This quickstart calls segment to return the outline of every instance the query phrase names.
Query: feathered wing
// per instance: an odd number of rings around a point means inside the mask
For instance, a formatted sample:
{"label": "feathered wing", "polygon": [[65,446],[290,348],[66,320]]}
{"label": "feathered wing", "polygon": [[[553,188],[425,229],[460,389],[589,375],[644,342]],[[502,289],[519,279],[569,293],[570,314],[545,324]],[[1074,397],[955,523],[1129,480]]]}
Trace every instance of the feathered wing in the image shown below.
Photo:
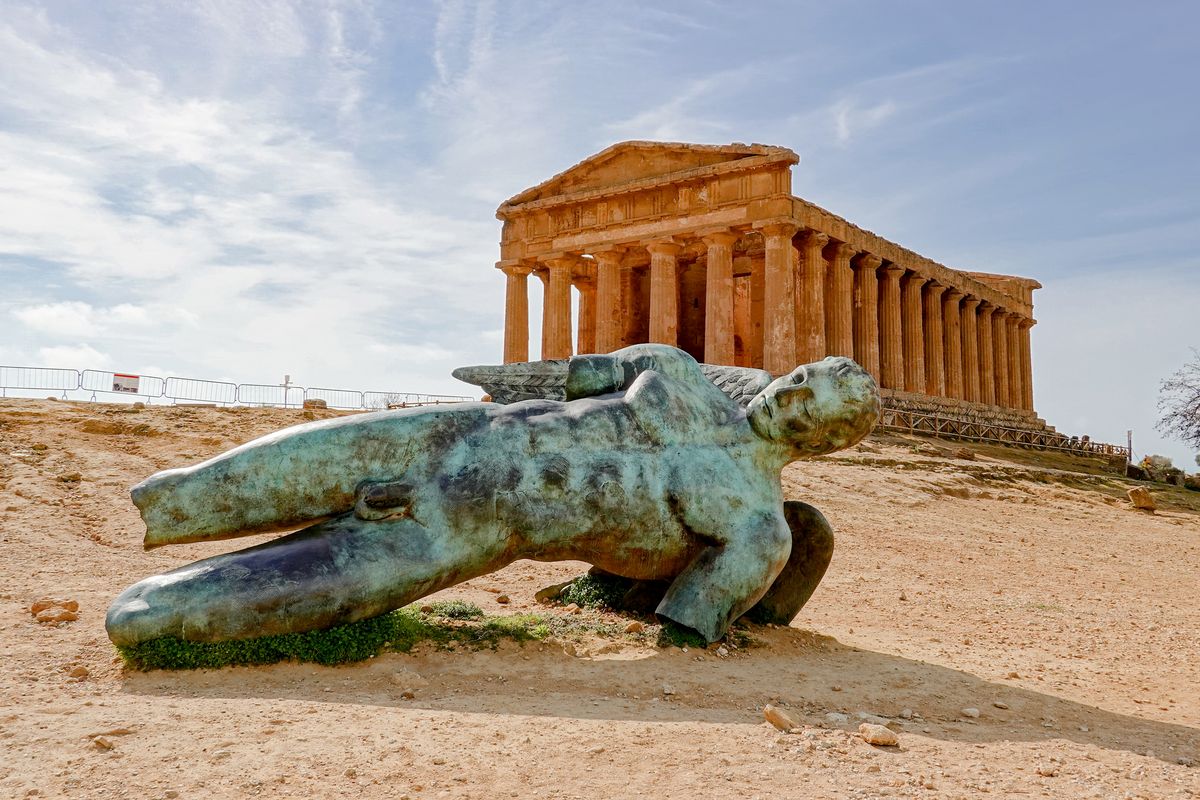
{"label": "feathered wing", "polygon": [[[565,400],[569,359],[542,360],[501,365],[485,365],[460,367],[451,373],[455,378],[480,387],[491,396],[492,401],[499,404],[507,404],[534,399]],[[772,375],[764,370],[742,367],[701,364],[702,371],[720,390],[740,405],[744,407],[772,381]]]}
{"label": "feathered wing", "polygon": [[521,362],[499,365],[466,366],[455,369],[451,374],[457,379],[480,387],[491,396],[492,401],[499,404],[508,404],[531,399],[564,400],[568,371],[569,359],[554,359],[541,361]]}

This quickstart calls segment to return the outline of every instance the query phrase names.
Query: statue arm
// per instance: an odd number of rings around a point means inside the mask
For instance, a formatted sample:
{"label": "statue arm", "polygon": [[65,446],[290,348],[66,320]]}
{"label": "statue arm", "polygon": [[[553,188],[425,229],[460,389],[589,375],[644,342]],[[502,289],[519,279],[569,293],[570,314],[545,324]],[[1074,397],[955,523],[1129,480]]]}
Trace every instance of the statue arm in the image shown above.
{"label": "statue arm", "polygon": [[678,348],[661,344],[637,344],[606,354],[572,356],[569,362],[565,396],[568,400],[620,391],[629,388],[638,375],[651,371],[676,381],[683,381],[706,387],[712,383],[692,356]]}
{"label": "statue arm", "polygon": [[782,513],[752,515],[727,528],[727,537],[709,546],[675,578],[656,610],[657,615],[697,631],[709,642],[718,640],[725,634],[730,624],[757,603],[767,592],[788,561],[792,545],[792,533]]}

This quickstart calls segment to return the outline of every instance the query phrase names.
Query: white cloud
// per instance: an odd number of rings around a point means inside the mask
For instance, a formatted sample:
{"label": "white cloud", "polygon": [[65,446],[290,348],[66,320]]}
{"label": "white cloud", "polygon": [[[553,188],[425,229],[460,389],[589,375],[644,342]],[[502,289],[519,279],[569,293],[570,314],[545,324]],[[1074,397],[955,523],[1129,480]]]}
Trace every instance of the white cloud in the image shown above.
{"label": "white cloud", "polygon": [[87,369],[108,369],[112,367],[112,360],[108,354],[99,351],[90,345],[85,343],[74,345],[62,345],[39,348],[37,352],[37,366],[57,368],[74,369],[80,371]]}
{"label": "white cloud", "polygon": [[852,100],[847,98],[837,101],[830,110],[832,114],[836,138],[840,144],[846,144],[851,138],[876,128],[896,112],[896,104],[889,99],[875,105],[861,108]]}

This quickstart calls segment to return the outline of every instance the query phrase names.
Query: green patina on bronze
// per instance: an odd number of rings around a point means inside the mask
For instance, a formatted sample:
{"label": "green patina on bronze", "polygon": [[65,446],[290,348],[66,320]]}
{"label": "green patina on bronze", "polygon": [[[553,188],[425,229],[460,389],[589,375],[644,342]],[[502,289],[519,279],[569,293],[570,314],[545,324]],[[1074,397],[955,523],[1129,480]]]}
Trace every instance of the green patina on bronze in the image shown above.
{"label": "green patina on bronze", "polygon": [[[320,629],[368,618],[521,559],[586,561],[601,570],[638,581],[666,582],[655,613],[715,641],[743,613],[774,622],[789,622],[811,594],[829,561],[833,536],[823,516],[803,503],[783,503],[779,474],[786,462],[849,447],[867,434],[878,418],[879,400],[874,380],[848,358],[827,358],[772,381],[757,369],[719,377],[680,350],[661,345],[637,345],[606,356],[577,356],[562,368],[562,381],[538,377],[546,395],[570,398],[388,411],[302,425],[263,437],[196,466],[162,472],[134,487],[131,494],[147,526],[146,547],[308,527],[265,544],[203,560],[144,580],[124,591],[110,607],[105,625],[113,642],[126,646],[166,636],[193,641],[221,641]],[[744,407],[730,396],[765,385]]]}

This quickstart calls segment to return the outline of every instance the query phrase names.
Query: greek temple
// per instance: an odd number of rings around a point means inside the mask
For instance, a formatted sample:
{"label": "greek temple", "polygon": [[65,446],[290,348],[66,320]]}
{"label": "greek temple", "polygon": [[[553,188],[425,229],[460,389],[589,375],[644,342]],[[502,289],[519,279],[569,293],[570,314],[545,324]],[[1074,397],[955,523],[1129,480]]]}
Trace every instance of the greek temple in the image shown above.
{"label": "greek temple", "polygon": [[706,145],[634,141],[614,145],[501,204],[496,215],[503,222],[498,268],[506,275],[504,361],[530,360],[529,276],[542,283],[540,358],[564,358],[576,353],[607,352],[641,341],[677,345],[705,363],[760,367],[777,374],[833,354],[853,357],[877,379],[887,401],[931,402],[939,411],[973,412],[1026,425],[1039,423],[1033,409],[1030,331],[1034,324],[1032,294],[1041,284],[1029,278],[951,269],[791,194],[791,170],[800,158],[786,147],[755,144]]}

